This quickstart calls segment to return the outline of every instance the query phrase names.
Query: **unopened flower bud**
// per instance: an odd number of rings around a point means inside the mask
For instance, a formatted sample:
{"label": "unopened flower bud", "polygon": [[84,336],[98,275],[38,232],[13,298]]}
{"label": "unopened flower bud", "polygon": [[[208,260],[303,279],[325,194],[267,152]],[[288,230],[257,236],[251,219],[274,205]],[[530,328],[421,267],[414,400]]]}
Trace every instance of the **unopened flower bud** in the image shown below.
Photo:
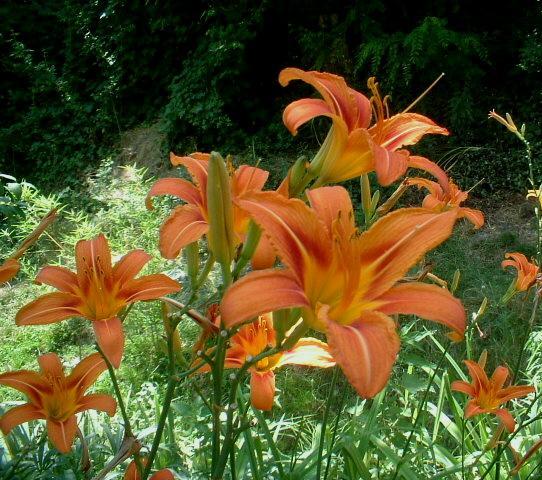
{"label": "unopened flower bud", "polygon": [[208,171],[207,198],[209,221],[209,230],[207,236],[210,249],[219,263],[229,267],[234,254],[235,244],[233,225],[233,205],[231,196],[230,177],[228,173],[226,163],[220,154],[216,152],[212,152],[210,157]]}

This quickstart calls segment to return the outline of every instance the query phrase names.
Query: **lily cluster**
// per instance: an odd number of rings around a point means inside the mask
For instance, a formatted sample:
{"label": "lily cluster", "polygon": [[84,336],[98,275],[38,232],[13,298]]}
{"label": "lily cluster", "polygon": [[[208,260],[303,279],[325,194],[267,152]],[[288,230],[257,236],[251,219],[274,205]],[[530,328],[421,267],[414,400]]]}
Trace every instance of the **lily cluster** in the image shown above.
{"label": "lily cluster", "polygon": [[[277,190],[264,190],[270,172],[248,164],[234,168],[232,160],[214,152],[171,157],[172,166],[185,168],[190,179],[175,177],[159,179],[148,192],[147,207],[152,210],[155,196],[169,195],[181,200],[165,221],[159,233],[159,249],[164,259],[175,260],[183,253],[193,292],[199,288],[215,262],[219,264],[223,275],[220,304],[207,317],[182,306],[182,312],[197,320],[203,329],[191,367],[194,373],[213,372],[216,401],[220,402],[223,369],[236,369],[249,374],[251,399],[254,409],[271,410],[275,400],[275,370],[289,364],[326,368],[338,365],[356,392],[363,398],[373,398],[387,385],[400,348],[399,315],[415,315],[446,327],[452,341],[462,341],[467,327],[467,315],[461,302],[444,286],[407,276],[426,254],[450,238],[457,220],[466,218],[478,229],[485,223],[482,212],[463,206],[468,195],[432,160],[411,154],[405,147],[416,144],[426,134],[448,135],[448,131],[423,115],[406,111],[390,116],[389,99],[381,95],[377,81],[369,79],[370,98],[348,86],[343,78],[333,74],[286,68],[278,78],[283,87],[296,79],[313,86],[322,98],[304,98],[289,104],[283,113],[284,125],[295,135],[302,125],[319,116],[330,118],[331,125],[325,141],[310,162],[296,162]],[[0,374],[0,383],[17,389],[26,395],[29,403],[8,411],[0,420],[0,427],[6,435],[17,424],[36,419],[45,419],[50,440],[60,452],[69,452],[77,431],[76,413],[92,408],[114,415],[116,403],[109,395],[85,393],[103,371],[120,368],[125,342],[123,323],[126,308],[136,302],[160,299],[178,306],[180,302],[162,297],[181,291],[181,284],[161,273],[136,277],[151,257],[141,249],[130,252],[113,265],[108,242],[103,235],[78,242],[75,248],[75,272],[61,266],[44,266],[35,281],[56,288],[23,307],[16,316],[17,326],[43,325],[79,316],[92,322],[98,351],[83,360],[65,377],[59,357],[52,353],[39,357],[40,372],[18,371]],[[429,192],[420,206],[381,210],[362,228],[358,227],[350,193],[342,186],[334,184],[372,173],[383,187],[403,178],[412,169],[421,170],[425,176],[403,179],[401,193],[412,184]],[[466,361],[474,383],[455,382],[453,388],[474,398],[467,404],[466,417],[482,413],[496,413],[510,431],[515,422],[501,404],[532,392],[532,387],[503,387],[509,371],[501,366],[489,380],[482,365]],[[539,268],[516,253],[502,264],[519,269],[514,291],[526,290],[539,281]],[[148,459],[140,457],[128,467],[125,478],[148,478],[157,446]],[[171,349],[181,347],[175,324],[165,318],[166,335],[173,339]],[[205,267],[200,267],[199,242],[205,239],[209,258]],[[161,470],[151,478],[173,478],[170,470]],[[219,458],[213,467],[216,475],[222,466]],[[228,450],[217,450],[221,457],[228,458]],[[305,336],[311,329],[315,336]]]}

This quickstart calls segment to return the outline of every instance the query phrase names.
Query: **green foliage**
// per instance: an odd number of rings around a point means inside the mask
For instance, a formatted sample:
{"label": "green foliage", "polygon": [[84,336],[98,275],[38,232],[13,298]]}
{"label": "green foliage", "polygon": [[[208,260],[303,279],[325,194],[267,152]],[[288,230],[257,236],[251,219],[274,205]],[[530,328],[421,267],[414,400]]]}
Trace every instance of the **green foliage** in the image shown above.
{"label": "green foliage", "polygon": [[[255,142],[259,153],[275,156],[291,149],[294,141],[281,124],[281,111],[288,99],[295,99],[308,90],[293,86],[284,91],[277,83],[278,72],[286,66],[325,70],[344,75],[353,86],[363,91],[367,77],[377,75],[385,92],[392,94],[394,111],[400,111],[443,71],[447,76],[419,105],[419,110],[450,129],[454,136],[436,141],[427,152],[432,157],[439,151],[468,145],[486,148],[482,153],[473,151],[457,167],[457,175],[470,184],[480,180],[479,170],[487,172],[483,189],[520,188],[518,168],[523,159],[511,142],[503,142],[485,122],[487,110],[510,111],[516,119],[527,124],[530,141],[539,144],[542,132],[538,113],[542,100],[537,81],[541,66],[540,6],[530,3],[471,6],[460,2],[420,2],[407,10],[399,0],[346,0],[335,4],[318,0],[306,8],[305,1],[284,5],[280,2],[216,2],[211,5],[196,1],[127,2],[116,0],[82,3],[76,0],[56,0],[45,5],[10,0],[0,6],[1,99],[5,107],[0,113],[0,168],[50,188],[60,178],[72,185],[84,178],[85,172],[114,149],[122,132],[144,122],[159,122],[169,142],[165,149],[182,153],[195,150],[249,151]],[[314,130],[305,127],[294,144],[305,143],[314,147]],[[514,17],[514,30],[500,28]]]}

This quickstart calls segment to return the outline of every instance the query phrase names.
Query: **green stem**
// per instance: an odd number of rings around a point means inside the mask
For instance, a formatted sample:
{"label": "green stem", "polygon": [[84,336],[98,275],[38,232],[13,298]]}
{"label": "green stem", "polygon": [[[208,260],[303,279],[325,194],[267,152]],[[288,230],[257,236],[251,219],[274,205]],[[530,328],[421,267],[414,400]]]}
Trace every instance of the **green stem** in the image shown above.
{"label": "green stem", "polygon": [[[498,447],[497,455],[495,456],[482,476],[479,480],[484,480],[489,474],[494,465],[495,465],[506,448],[515,437],[523,428],[540,419],[542,419],[542,414],[540,414],[527,421],[523,420],[515,430],[511,433],[503,444]],[[539,392],[532,400],[526,410],[529,411],[538,399],[542,396],[542,392]]]}
{"label": "green stem", "polygon": [[[127,411],[118,382],[114,367],[104,353],[99,344],[96,344],[96,348],[104,360],[106,364],[113,387],[119,408],[120,409],[124,424],[124,436],[129,437],[136,438],[133,432]],[[134,455],[134,460],[139,472],[143,472],[143,466],[140,455],[137,451]],[[128,312],[126,310],[123,320]]]}
{"label": "green stem", "polygon": [[286,478],[284,470],[282,465],[281,454],[278,448],[268,427],[264,416],[261,411],[253,407],[253,411],[258,421],[258,425],[262,427],[264,435],[266,439],[274,459],[276,465],[279,472],[279,478],[284,479]]}
{"label": "green stem", "polygon": [[319,480],[321,475],[322,461],[324,447],[325,441],[325,434],[331,406],[331,401],[333,397],[338,376],[339,368],[335,366],[333,373],[331,385],[327,398],[326,403],[325,409],[320,431],[319,445],[317,457],[316,471],[316,475],[315,479]]}
{"label": "green stem", "polygon": [[198,290],[205,281],[207,278],[215,262],[214,256],[210,252],[202,270],[199,275],[195,284],[193,287],[194,291]]}
{"label": "green stem", "polygon": [[426,389],[422,398],[421,404],[417,410],[416,416],[412,425],[412,428],[402,453],[401,457],[398,462],[392,480],[396,479],[403,464],[405,460],[406,455],[408,451],[419,421],[425,406],[430,389],[436,375],[443,363],[451,343],[448,343],[442,354],[436,367],[431,376]]}
{"label": "green stem", "polygon": [[213,389],[213,394],[212,415],[213,419],[212,446],[212,473],[216,470],[220,455],[220,434],[221,430],[220,419],[220,414],[222,410],[222,394],[223,376],[226,347],[226,336],[222,334],[227,330],[220,330],[217,343],[215,361],[212,367]]}
{"label": "green stem", "polygon": [[464,416],[463,415],[462,422],[462,433],[461,454],[461,464],[462,480],[465,480],[465,471],[464,467],[465,467],[464,463],[465,457],[465,437],[466,421]]}
{"label": "green stem", "polygon": [[[175,389],[178,383],[178,378],[175,374],[175,355],[173,337],[180,320],[180,318],[171,324],[171,328],[166,329],[168,352],[168,382],[160,416],[150,452],[147,458],[147,463],[143,472],[142,480],[146,480],[150,474],[161,440],[162,436],[168,417],[169,410],[174,396]],[[179,313],[179,318],[190,309],[188,305],[192,302],[194,293],[184,308]]]}
{"label": "green stem", "polygon": [[[263,359],[276,354],[282,350],[282,346],[268,349],[262,352],[245,363],[237,372],[231,382],[229,398],[229,407],[227,412],[226,429],[221,451],[219,445],[213,444],[213,458],[212,479],[216,480],[221,479],[226,465],[229,453],[235,443],[235,438],[233,434],[233,414],[235,409],[231,408],[235,401],[240,381],[251,367]],[[213,421],[213,440],[220,441],[220,422],[218,419],[217,427]],[[217,353],[217,359],[215,366],[219,365],[223,370],[223,358],[221,362]],[[218,428],[218,432],[214,432],[215,428]],[[236,405],[239,409],[241,405]]]}
{"label": "green stem", "polygon": [[328,476],[329,469],[330,469],[332,453],[334,446],[338,430],[339,423],[343,409],[344,403],[348,389],[343,387],[341,396],[338,407],[338,412],[336,416],[333,428],[333,432],[331,441],[330,446],[328,450],[327,456],[326,467],[324,474],[324,480],[326,480]]}
{"label": "green stem", "polygon": [[522,346],[514,370],[512,374],[511,384],[513,385],[517,377],[526,348],[530,334],[534,325],[539,302],[539,296],[536,292],[533,302],[533,306],[530,317],[529,321],[529,325],[524,338]]}

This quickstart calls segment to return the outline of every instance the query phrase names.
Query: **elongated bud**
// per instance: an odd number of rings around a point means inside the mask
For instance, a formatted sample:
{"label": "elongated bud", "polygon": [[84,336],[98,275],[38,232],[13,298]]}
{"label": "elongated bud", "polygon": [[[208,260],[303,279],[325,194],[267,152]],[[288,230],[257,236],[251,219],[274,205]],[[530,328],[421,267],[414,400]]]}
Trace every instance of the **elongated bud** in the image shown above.
{"label": "elongated bud", "polygon": [[259,241],[261,237],[261,230],[254,221],[250,220],[250,221],[245,241],[242,248],[239,258],[237,261],[233,274],[234,278],[237,278],[238,276],[251,259],[258,245]]}
{"label": "elongated bud", "polygon": [[292,189],[296,189],[296,188],[302,181],[307,171],[306,164],[307,166],[307,161],[305,157],[301,155],[292,166],[288,172],[289,180],[289,184]]}
{"label": "elongated bud", "polygon": [[17,250],[10,258],[15,259],[19,259],[27,249],[35,243],[43,232],[47,229],[49,225],[53,223],[56,219],[57,215],[57,209],[52,209],[40,222],[36,228],[25,238]]}
{"label": "elongated bud", "polygon": [[184,252],[186,263],[187,269],[187,273],[191,283],[192,288],[197,284],[197,280],[199,272],[199,246],[197,241],[192,243],[191,243],[185,247]]}
{"label": "elongated bud", "polygon": [[218,262],[228,269],[233,257],[235,246],[233,226],[233,205],[231,196],[230,179],[225,161],[220,154],[216,152],[212,152],[210,157],[208,169],[207,198],[209,221],[209,230],[207,236],[210,249]]}
{"label": "elongated bud", "polygon": [[178,328],[174,328],[170,320],[168,308],[166,304],[162,302],[162,311],[161,311],[164,328],[167,336],[173,344],[173,350],[175,355],[178,359],[182,359],[182,345]]}

